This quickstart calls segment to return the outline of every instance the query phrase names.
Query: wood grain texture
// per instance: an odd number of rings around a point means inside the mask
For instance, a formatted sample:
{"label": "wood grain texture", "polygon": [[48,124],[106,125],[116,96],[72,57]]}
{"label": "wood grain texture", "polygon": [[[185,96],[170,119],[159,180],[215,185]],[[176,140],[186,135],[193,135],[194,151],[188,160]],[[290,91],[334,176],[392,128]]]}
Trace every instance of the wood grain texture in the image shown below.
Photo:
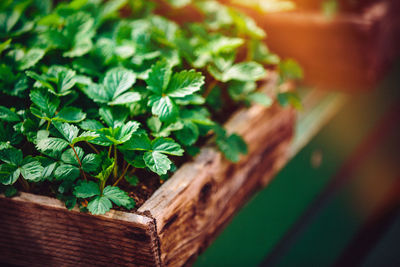
{"label": "wood grain texture", "polygon": [[0,196],[0,262],[4,262],[24,266],[155,266],[160,264],[159,260],[158,245],[153,219],[137,214],[113,211],[104,216],[93,216],[75,211],[69,211],[65,209],[63,204],[57,200],[52,198],[22,193],[22,195],[11,199]]}
{"label": "wood grain texture", "polygon": [[283,109],[276,104],[269,109],[257,106],[236,113],[226,125],[229,130],[241,134],[249,146],[249,154],[241,159],[238,164],[233,164],[224,159],[214,147],[205,147],[194,161],[185,164],[138,210],[142,212],[150,212],[155,219],[160,242],[161,260],[165,266],[179,266],[191,263],[202,250],[213,240],[215,236],[254,191],[266,185],[287,160],[290,141],[293,135],[293,129],[295,117],[293,109]]}
{"label": "wood grain texture", "polygon": [[[25,266],[179,266],[191,263],[196,257],[213,239],[234,214],[256,190],[267,184],[288,159],[290,143],[293,135],[295,113],[291,108],[285,109],[275,104],[269,108],[256,105],[236,112],[226,124],[227,131],[241,134],[248,145],[249,153],[236,164],[228,162],[212,145],[206,145],[194,160],[185,164],[164,184],[155,193],[136,213],[112,211],[103,216],[93,216],[75,211],[68,211],[60,201],[52,198],[23,193],[19,197],[8,199],[0,196],[0,261]],[[264,89],[268,92],[275,90],[275,75],[271,73],[271,80]]]}

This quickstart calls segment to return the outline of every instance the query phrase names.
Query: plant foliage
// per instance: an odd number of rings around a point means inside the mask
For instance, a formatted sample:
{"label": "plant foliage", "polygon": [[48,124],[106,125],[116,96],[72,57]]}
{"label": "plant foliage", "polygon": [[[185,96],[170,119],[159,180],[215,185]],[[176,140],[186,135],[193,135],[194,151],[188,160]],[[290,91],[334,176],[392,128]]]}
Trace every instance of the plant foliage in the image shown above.
{"label": "plant foliage", "polygon": [[[179,24],[166,16],[155,15],[154,9],[160,1],[120,0],[85,0],[63,1],[37,0],[5,0],[0,3],[0,176],[1,190],[8,196],[14,196],[19,188],[27,191],[45,186],[71,208],[77,205],[93,214],[103,214],[115,206],[131,209],[136,205],[129,189],[150,175],[156,175],[164,179],[176,169],[174,162],[178,157],[195,155],[202,140],[208,136],[213,136],[216,144],[227,159],[235,162],[248,151],[246,145],[239,135],[226,132],[221,125],[226,110],[235,106],[254,102],[268,106],[273,101],[266,95],[256,90],[260,81],[268,76],[269,69],[276,69],[281,72],[281,80],[301,78],[302,72],[293,61],[280,62],[279,58],[268,50],[263,41],[265,34],[252,20],[233,9],[211,0],[193,2],[189,0],[169,1],[171,10],[191,3],[204,20]],[[281,93],[277,90],[281,102],[293,100],[293,94]]]}

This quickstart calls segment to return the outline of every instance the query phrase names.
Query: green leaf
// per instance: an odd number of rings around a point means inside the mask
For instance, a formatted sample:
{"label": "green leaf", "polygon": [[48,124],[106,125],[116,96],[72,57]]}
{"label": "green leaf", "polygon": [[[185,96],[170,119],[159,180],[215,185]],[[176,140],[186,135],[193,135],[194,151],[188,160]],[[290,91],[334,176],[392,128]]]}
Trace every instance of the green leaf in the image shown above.
{"label": "green leaf", "polygon": [[0,54],[10,46],[12,39],[9,39],[5,41],[1,43],[0,44]]}
{"label": "green leaf", "polygon": [[196,58],[193,63],[193,67],[194,66],[198,68],[202,68],[211,61],[215,60],[215,56],[221,56],[221,54],[228,54],[235,55],[235,52],[239,46],[241,46],[244,42],[244,40],[240,38],[230,38],[225,36],[219,35],[215,36],[213,35],[208,42],[201,46],[197,48],[194,52]]}
{"label": "green leaf", "polygon": [[70,143],[75,144],[79,142],[86,141],[91,141],[99,137],[99,134],[98,134],[94,132],[89,131],[85,131],[77,137],[73,138],[72,142]]}
{"label": "green leaf", "polygon": [[153,132],[152,135],[156,137],[167,137],[171,135],[171,132],[177,131],[182,129],[184,126],[182,122],[183,121],[178,120],[178,121],[171,123],[164,123],[163,127],[157,132]]}
{"label": "green leaf", "polygon": [[92,181],[82,181],[79,185],[74,188],[74,190],[73,194],[78,198],[87,198],[92,197],[98,195],[100,195],[100,189],[98,184]]}
{"label": "green leaf", "polygon": [[23,155],[21,150],[16,149],[12,147],[8,148],[0,150],[0,160],[6,163],[12,164],[18,166],[20,166],[22,163],[23,159]]}
{"label": "green leaf", "polygon": [[100,138],[97,139],[92,142],[97,143],[103,141],[101,142],[107,143],[107,140],[111,142],[111,144],[118,145],[122,144],[129,140],[131,138],[132,134],[136,132],[137,131],[139,127],[139,123],[134,121],[129,121],[129,122],[121,126],[119,126],[113,129],[114,128],[106,128],[98,130],[98,133],[100,133]]}
{"label": "green leaf", "polygon": [[[152,37],[158,42],[162,45],[169,47],[174,47],[174,42],[178,31],[178,27],[179,27],[176,23],[163,17],[155,15],[150,17],[150,21],[152,26]],[[170,56],[169,58],[167,53],[165,57],[168,61],[170,64],[172,60],[173,61]]]}
{"label": "green leaf", "polygon": [[109,199],[113,202],[118,206],[123,206],[127,208],[133,208],[135,204],[132,198],[130,198],[126,192],[115,186],[108,186],[104,188],[103,192],[103,196],[107,197]]}
{"label": "green leaf", "polygon": [[69,144],[72,144],[74,140],[78,135],[79,131],[79,128],[71,124],[66,123],[54,122],[53,123],[53,124],[55,127],[63,137],[67,140]]}
{"label": "green leaf", "polygon": [[97,178],[103,181],[108,179],[111,174],[112,171],[114,167],[114,161],[110,161],[107,165],[102,167],[103,169],[99,174],[95,176]]}
{"label": "green leaf", "polygon": [[135,53],[135,47],[127,43],[128,44],[122,45],[115,47],[115,54],[119,57],[123,59],[126,59],[132,57]]}
{"label": "green leaf", "polygon": [[110,146],[114,144],[114,143],[118,143],[119,145],[119,142],[112,137],[113,131],[114,130],[110,127],[111,128],[104,128],[97,131],[97,132],[99,135],[98,137],[92,140],[88,141],[90,143],[102,146]]}
{"label": "green leaf", "polygon": [[56,179],[56,180],[61,181],[65,180],[70,181],[74,181],[80,176],[80,172],[79,168],[69,164],[60,164],[56,169],[54,175]]}
{"label": "green leaf", "polygon": [[34,106],[31,106],[30,110],[33,115],[41,119],[48,120],[46,121],[51,121],[51,117],[46,115],[44,112]]}
{"label": "green leaf", "polygon": [[29,181],[36,182],[43,180],[43,174],[44,168],[39,161],[34,160],[24,164],[21,168],[20,166],[21,173],[24,178]]}
{"label": "green leaf", "polygon": [[50,94],[47,90],[40,88],[36,88],[31,91],[30,96],[31,101],[49,118],[53,118],[58,107],[59,107],[60,103],[60,102],[59,98],[54,95]]}
{"label": "green leaf", "polygon": [[32,67],[43,58],[45,54],[45,50],[43,49],[37,48],[33,48],[31,49],[30,49],[18,63],[19,63],[19,65],[18,69],[20,70],[24,70],[28,69]]}
{"label": "green leaf", "polygon": [[57,91],[50,91],[57,95],[62,96],[66,95],[70,93],[72,88],[76,83],[76,78],[75,80],[76,72],[72,70],[62,66],[53,66],[48,70],[48,75],[55,78],[57,87]]}
{"label": "green leaf", "polygon": [[181,118],[185,120],[186,121],[190,121],[196,124],[208,126],[211,126],[215,124],[209,117],[210,117],[210,115],[208,111],[204,108],[199,108],[201,109],[195,109],[189,110],[187,109],[182,111]]}
{"label": "green leaf", "polygon": [[0,106],[0,120],[6,121],[9,122],[19,122],[20,120],[19,116],[14,112],[7,108],[3,106]]}
{"label": "green leaf", "polygon": [[154,116],[151,116],[147,121],[147,125],[152,132],[156,132],[156,133],[160,131],[162,126],[162,123],[158,117]]}
{"label": "green leaf", "polygon": [[242,13],[234,9],[229,9],[229,13],[236,27],[240,34],[246,35],[252,38],[256,39],[260,39],[265,38],[266,34],[263,29],[257,26],[257,25],[253,19]]}
{"label": "green leaf", "polygon": [[229,68],[221,73],[217,73],[219,72],[213,68],[209,68],[210,73],[218,80],[225,82],[232,80],[247,82],[256,81],[261,79],[266,76],[266,72],[263,66],[255,62],[244,62],[233,65]]}
{"label": "green leaf", "polygon": [[271,53],[266,45],[263,41],[259,40],[250,40],[248,47],[249,51],[248,52],[251,56],[251,60],[264,64],[273,65],[279,64],[280,60],[279,56],[276,55]]}
{"label": "green leaf", "polygon": [[241,137],[235,134],[233,134],[229,136],[217,136],[216,142],[219,148],[224,155],[229,161],[234,162],[238,162],[240,159],[240,154],[247,154],[247,146],[246,144]]}
{"label": "green leaf", "polygon": [[72,210],[76,205],[77,201],[76,197],[72,196],[66,196],[64,200],[66,208],[69,210]]}
{"label": "green leaf", "polygon": [[181,98],[177,98],[175,99],[177,104],[180,105],[202,105],[207,101],[203,97],[197,94],[189,94],[191,95],[186,95],[186,96]]}
{"label": "green leaf", "polygon": [[137,102],[140,100],[141,100],[141,96],[139,93],[135,92],[127,92],[117,97],[112,101],[107,104],[110,105],[123,105],[132,103]]}
{"label": "green leaf", "polygon": [[298,110],[301,110],[303,107],[301,101],[301,100],[298,95],[294,92],[283,92],[285,93],[280,93],[277,95],[277,99],[278,99],[280,105],[284,107],[290,105],[294,107]]}
{"label": "green leaf", "polygon": [[103,85],[99,84],[89,84],[89,85],[83,88],[83,91],[89,98],[98,103],[108,103],[110,98],[105,89]]}
{"label": "green leaf", "polygon": [[137,186],[139,182],[139,178],[137,176],[133,175],[131,176],[127,175],[126,174],[125,179],[131,186]]}
{"label": "green leaf", "polygon": [[99,215],[104,214],[109,211],[112,207],[112,203],[111,202],[107,197],[103,196],[98,196],[89,202],[87,207],[90,213],[94,215]]}
{"label": "green leaf", "polygon": [[58,164],[58,162],[52,159],[44,157],[38,157],[39,160],[44,168],[42,175],[43,180],[52,180],[54,176],[54,172]]}
{"label": "green leaf", "polygon": [[68,16],[65,22],[65,26],[61,33],[62,37],[66,42],[66,44],[61,43],[61,46],[65,47],[66,45],[71,50],[64,52],[63,57],[76,57],[81,56],[87,53],[92,47],[92,43],[91,39],[95,32],[94,33],[93,27],[95,22],[93,18],[87,13],[81,12],[77,12],[69,16]]}
{"label": "green leaf", "polygon": [[74,44],[74,46],[68,51],[63,53],[63,56],[66,57],[79,57],[84,55],[90,51],[92,49],[93,45],[92,40],[89,38],[83,38]]}
{"label": "green leaf", "polygon": [[12,145],[11,147],[10,142],[8,142],[0,141],[0,151],[3,151],[1,150],[12,148]]}
{"label": "green leaf", "polygon": [[62,139],[58,138],[54,138],[50,137],[51,138],[45,138],[37,141],[36,147],[39,151],[43,151],[43,152],[47,151],[51,151],[60,152],[65,149],[68,146],[68,142]]}
{"label": "green leaf", "polygon": [[[27,76],[35,80],[37,84],[48,89],[52,91],[54,91],[55,90],[52,84],[48,81],[48,77],[45,75],[40,75],[32,71],[27,71],[25,72]],[[34,85],[37,87],[39,87],[35,85]],[[31,98],[32,100],[32,97]]]}
{"label": "green leaf", "polygon": [[152,141],[152,150],[158,152],[166,154],[178,156],[182,156],[184,152],[180,145],[170,138],[157,138]]}
{"label": "green leaf", "polygon": [[110,127],[114,128],[119,126],[123,124],[127,118],[129,114],[127,109],[121,106],[111,108],[109,107],[101,107],[99,111],[99,114],[103,121]]}
{"label": "green leaf", "polygon": [[172,162],[169,160],[167,156],[159,152],[155,151],[151,152],[146,152],[144,155],[144,160],[147,167],[152,171],[158,174],[159,175],[163,175],[167,173],[167,172],[171,167]]}
{"label": "green leaf", "polygon": [[132,87],[136,80],[136,75],[132,72],[126,69],[122,68],[115,68],[108,71],[104,79],[103,84],[108,95],[109,99],[115,99],[130,88]]}
{"label": "green leaf", "polygon": [[101,157],[97,154],[87,154],[83,159],[81,162],[82,164],[82,168],[84,171],[89,173],[97,171],[100,167],[101,161]]}
{"label": "green leaf", "polygon": [[236,101],[241,101],[246,100],[247,96],[258,88],[256,82],[247,82],[231,81],[229,84],[228,91],[231,98]]}
{"label": "green leaf", "polygon": [[176,73],[172,76],[168,86],[166,90],[165,89],[165,94],[171,97],[182,97],[193,94],[194,92],[199,91],[204,83],[204,76],[200,72],[196,72],[193,70],[189,71],[185,70],[178,73]]}
{"label": "green leaf", "polygon": [[84,130],[89,131],[95,131],[104,128],[104,127],[101,123],[96,120],[92,120],[88,119],[80,123],[80,127]]}
{"label": "green leaf", "polygon": [[152,66],[147,79],[146,80],[147,85],[147,89],[151,90],[152,92],[156,94],[161,95],[168,85],[172,74],[172,69],[169,63],[165,60],[162,60],[157,62]]}
{"label": "green leaf", "polygon": [[116,139],[121,143],[123,143],[129,140],[132,136],[139,128],[139,123],[135,121],[129,121],[121,127],[118,130],[115,136]]}
{"label": "green leaf", "polygon": [[86,117],[86,113],[84,113],[81,109],[74,107],[63,107],[58,113],[55,118],[55,120],[63,122],[66,122],[75,123],[83,121]]}
{"label": "green leaf", "polygon": [[161,121],[166,122],[174,121],[178,115],[179,111],[178,108],[171,98],[167,96],[158,96],[154,95],[149,98],[149,100],[148,105],[152,107],[152,114],[158,116]]}
{"label": "green leaf", "polygon": [[175,135],[178,141],[187,146],[191,146],[192,145],[198,140],[199,136],[199,130],[197,125],[191,121],[186,121],[185,120],[183,129],[180,130],[175,132]]}
{"label": "green leaf", "polygon": [[294,80],[303,78],[303,71],[299,64],[294,60],[290,59],[282,61],[279,65],[279,72],[281,76],[282,81],[284,81],[288,79]]}
{"label": "green leaf", "polygon": [[11,185],[15,183],[19,177],[20,173],[20,168],[19,170],[17,166],[10,164],[4,164],[0,165],[0,183],[4,185]]}
{"label": "green leaf", "polygon": [[7,186],[4,191],[4,195],[9,198],[13,197],[17,195],[18,191],[15,187],[11,186]]}
{"label": "green leaf", "polygon": [[266,107],[268,107],[272,105],[273,101],[269,96],[264,93],[258,92],[254,92],[250,94],[245,98],[249,101],[262,105]]}
{"label": "green leaf", "polygon": [[[72,148],[70,148],[68,149],[62,153],[61,158],[61,160],[65,163],[77,166],[78,168],[79,166],[79,164],[75,154]],[[79,147],[75,147],[75,151],[76,151],[80,161],[81,160],[83,159],[84,153],[83,149]]]}
{"label": "green leaf", "polygon": [[141,98],[140,94],[136,92],[125,92],[132,87],[136,80],[136,75],[132,72],[126,69],[120,67],[109,70],[106,74],[102,85],[98,84],[90,84],[86,87],[83,90],[86,95],[94,101],[100,103],[108,103],[108,105],[122,105],[136,102],[140,100]]}
{"label": "green leaf", "polygon": [[142,150],[147,151],[152,149],[151,142],[149,138],[146,134],[134,134],[130,139],[130,140],[126,142],[122,145],[121,149],[132,150]]}
{"label": "green leaf", "polygon": [[118,13],[117,12],[129,1],[125,0],[114,0],[110,1],[107,1],[102,7],[100,11],[99,17],[103,20],[107,18],[111,17],[114,15],[118,15]]}
{"label": "green leaf", "polygon": [[219,111],[221,110],[224,103],[223,104],[222,90],[220,86],[215,86],[207,97],[206,99],[206,103],[211,107],[213,111]]}

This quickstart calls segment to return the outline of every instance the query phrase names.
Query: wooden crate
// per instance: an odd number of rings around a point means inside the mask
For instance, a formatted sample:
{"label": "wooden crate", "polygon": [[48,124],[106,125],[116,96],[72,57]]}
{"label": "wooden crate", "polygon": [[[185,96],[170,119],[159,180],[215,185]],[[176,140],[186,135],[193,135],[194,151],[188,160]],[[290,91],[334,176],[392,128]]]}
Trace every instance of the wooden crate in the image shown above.
{"label": "wooden crate", "polygon": [[[136,213],[112,211],[103,216],[94,216],[76,211],[68,211],[60,201],[47,197],[23,193],[13,198],[0,197],[0,262],[29,266],[180,266],[192,262],[196,257],[213,239],[216,235],[255,190],[268,183],[289,157],[289,146],[294,130],[295,112],[289,108],[284,109],[276,104],[269,108],[256,106],[236,112],[226,124],[228,130],[242,135],[249,146],[249,153],[237,164],[230,163],[211,145],[203,147],[199,155],[191,162],[186,163],[143,204]],[[270,83],[268,89],[273,89],[275,83]]]}
{"label": "wooden crate", "polygon": [[363,2],[335,15],[332,19],[324,15],[320,10],[312,8],[312,4],[321,1],[310,1],[301,9],[289,12],[265,13],[246,7],[236,5],[239,9],[243,10],[255,19],[259,25],[265,29],[268,35],[267,43],[271,50],[284,58],[289,57],[296,59],[304,69],[306,83],[322,88],[357,91],[372,88],[383,78],[400,53],[400,0],[372,0]]}
{"label": "wooden crate", "polygon": [[[372,3],[381,2],[387,0],[335,0],[337,4],[341,11],[359,11]],[[289,0],[294,3],[298,9],[307,10],[321,10],[322,6],[324,3],[330,1],[328,0]]]}

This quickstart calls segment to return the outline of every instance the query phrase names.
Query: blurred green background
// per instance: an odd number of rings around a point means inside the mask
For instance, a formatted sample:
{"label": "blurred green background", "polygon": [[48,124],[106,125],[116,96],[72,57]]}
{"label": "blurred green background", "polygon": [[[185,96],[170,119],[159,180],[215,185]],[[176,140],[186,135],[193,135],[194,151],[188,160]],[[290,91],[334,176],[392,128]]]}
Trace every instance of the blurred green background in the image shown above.
{"label": "blurred green background", "polygon": [[398,208],[400,191],[400,140],[400,64],[397,65],[385,80],[374,90],[349,96],[345,104],[329,123],[293,158],[268,186],[253,197],[239,212],[213,243],[198,259],[194,266],[360,266],[400,266],[400,259],[396,255],[400,238],[400,213]]}

